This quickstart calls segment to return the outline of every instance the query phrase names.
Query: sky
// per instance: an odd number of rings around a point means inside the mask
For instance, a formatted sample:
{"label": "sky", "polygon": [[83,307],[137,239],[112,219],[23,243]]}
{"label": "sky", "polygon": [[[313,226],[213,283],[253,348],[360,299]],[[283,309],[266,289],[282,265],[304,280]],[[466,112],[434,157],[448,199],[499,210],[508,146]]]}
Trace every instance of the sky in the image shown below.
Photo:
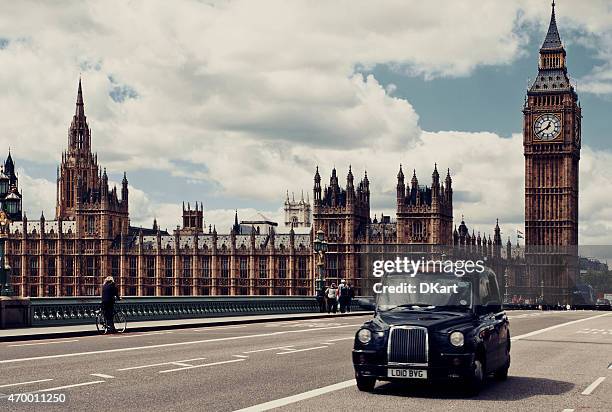
{"label": "sky", "polygon": [[[0,152],[10,149],[19,171],[27,217],[54,217],[56,168],[67,145],[67,132],[74,110],[78,78],[82,77],[86,112],[92,132],[92,146],[112,182],[120,182],[124,170],[130,182],[130,223],[149,227],[155,216],[162,227],[173,228],[180,223],[181,202],[203,201],[206,224],[214,224],[220,232],[229,230],[236,209],[243,220],[259,212],[283,222],[282,206],[286,191],[311,193],[316,165],[326,182],[334,165],[343,183],[350,164],[358,181],[366,170],[371,184],[371,214],[394,214],[396,176],[400,163],[408,172],[415,168],[420,184],[430,184],[434,162],[442,171],[450,167],[455,193],[454,210],[456,223],[464,216],[469,227],[490,234],[498,217],[505,238],[524,226],[524,169],[521,109],[528,81],[537,75],[537,55],[550,20],[551,2],[530,0],[500,1],[463,0],[429,1],[340,1],[315,3],[308,1],[67,1],[50,3],[0,0]],[[612,148],[608,121],[612,108],[612,0],[558,1],[556,9],[558,26],[568,54],[569,74],[577,87],[583,110],[583,146],[580,167],[580,244],[610,244],[612,236]]]}

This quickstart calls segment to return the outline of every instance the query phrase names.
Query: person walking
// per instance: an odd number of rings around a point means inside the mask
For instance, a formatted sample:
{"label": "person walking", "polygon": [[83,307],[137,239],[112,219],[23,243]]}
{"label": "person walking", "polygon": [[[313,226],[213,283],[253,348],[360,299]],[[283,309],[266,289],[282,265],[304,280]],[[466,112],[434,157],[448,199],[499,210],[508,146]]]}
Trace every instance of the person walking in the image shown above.
{"label": "person walking", "polygon": [[101,300],[102,298],[102,309],[107,327],[107,331],[110,333],[115,333],[116,331],[113,319],[114,315],[114,307],[115,299],[120,300],[118,289],[116,285],[112,276],[107,276],[102,287]]}
{"label": "person walking", "polygon": [[317,302],[319,306],[319,312],[323,314],[326,310],[326,309],[325,289],[323,288],[317,290],[316,299]]}
{"label": "person walking", "polygon": [[336,313],[337,311],[337,291],[338,291],[335,283],[332,283],[331,286],[326,289],[325,292],[327,303],[327,313]]}
{"label": "person walking", "polygon": [[355,297],[355,292],[353,287],[351,283],[348,283],[348,288],[349,292],[348,295],[347,312],[351,312],[351,309],[352,301]]}
{"label": "person walking", "polygon": [[349,294],[349,289],[345,281],[346,280],[341,280],[340,284],[338,288],[338,298],[340,310],[341,313],[345,313],[347,310],[347,305],[350,299]]}

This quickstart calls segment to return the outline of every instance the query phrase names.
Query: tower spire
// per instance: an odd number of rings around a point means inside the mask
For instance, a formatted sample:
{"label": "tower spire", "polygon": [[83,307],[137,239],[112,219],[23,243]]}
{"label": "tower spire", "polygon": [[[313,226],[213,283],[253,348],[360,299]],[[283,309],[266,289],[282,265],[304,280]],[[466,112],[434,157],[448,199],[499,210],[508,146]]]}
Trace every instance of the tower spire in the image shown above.
{"label": "tower spire", "polygon": [[541,49],[559,49],[563,48],[556,22],[555,7],[555,0],[552,3],[552,8],[551,17],[547,34]]}
{"label": "tower spire", "polygon": [[84,116],[84,104],[83,99],[82,88],[81,77],[79,77],[78,90],[77,94],[76,107],[76,111],[75,113],[78,118],[83,118]]}

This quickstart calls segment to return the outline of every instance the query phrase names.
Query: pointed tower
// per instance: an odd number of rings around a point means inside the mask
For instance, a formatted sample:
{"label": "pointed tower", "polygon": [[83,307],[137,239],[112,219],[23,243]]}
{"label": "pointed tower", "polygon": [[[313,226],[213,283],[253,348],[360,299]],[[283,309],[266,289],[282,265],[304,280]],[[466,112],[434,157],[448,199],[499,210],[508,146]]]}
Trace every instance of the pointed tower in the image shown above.
{"label": "pointed tower", "polygon": [[539,53],[538,75],[528,91],[524,110],[525,202],[525,213],[526,227],[525,240],[527,245],[557,245],[562,246],[578,244],[578,183],[581,142],[581,110],[576,92],[571,84],[566,65],[566,51],[561,41],[556,21],[555,6],[553,2],[549,28]]}
{"label": "pointed tower", "polygon": [[397,184],[396,189],[397,197],[396,195],[397,200],[397,204],[400,204],[404,199],[406,195],[406,190],[403,171],[402,169],[402,165],[400,163],[399,171],[397,177]]}

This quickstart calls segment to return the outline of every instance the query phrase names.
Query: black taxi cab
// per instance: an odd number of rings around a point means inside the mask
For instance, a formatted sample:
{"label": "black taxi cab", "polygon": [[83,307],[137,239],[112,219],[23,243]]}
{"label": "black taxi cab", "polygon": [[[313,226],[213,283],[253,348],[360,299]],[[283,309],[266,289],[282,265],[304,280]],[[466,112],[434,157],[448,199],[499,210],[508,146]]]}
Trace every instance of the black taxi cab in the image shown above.
{"label": "black taxi cab", "polygon": [[374,318],[365,322],[356,333],[352,357],[358,389],[362,391],[372,391],[377,381],[430,382],[440,380],[453,380],[470,394],[477,394],[489,374],[503,381],[508,375],[511,343],[508,318],[502,309],[496,275],[486,267],[482,272],[457,276],[452,273],[420,273],[413,276],[395,273],[384,275],[374,287],[375,297]]}

